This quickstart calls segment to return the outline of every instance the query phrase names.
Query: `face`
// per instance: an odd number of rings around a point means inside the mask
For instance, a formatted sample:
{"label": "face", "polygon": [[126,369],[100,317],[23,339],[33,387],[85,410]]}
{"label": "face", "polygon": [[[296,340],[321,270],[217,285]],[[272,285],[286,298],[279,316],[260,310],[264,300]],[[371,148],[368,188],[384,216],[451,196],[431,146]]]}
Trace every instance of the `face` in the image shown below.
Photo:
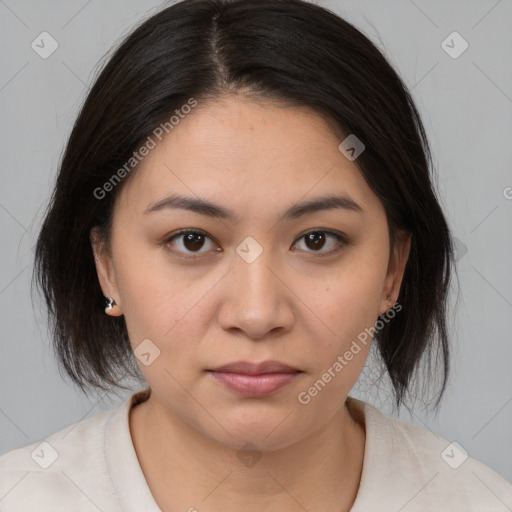
{"label": "face", "polygon": [[[100,282],[105,296],[114,298],[125,318],[130,340],[136,354],[147,353],[137,362],[152,390],[152,399],[169,418],[227,446],[239,448],[249,441],[262,449],[278,449],[299,441],[324,426],[339,410],[362,369],[371,343],[358,341],[397,298],[409,247],[407,239],[390,252],[388,228],[384,207],[365,181],[355,161],[349,161],[338,149],[341,139],[331,124],[309,110],[231,97],[200,105],[186,117],[145,157],[140,167],[121,190],[116,201],[109,251],[104,251],[93,241]],[[208,371],[238,361],[259,363],[270,360],[277,361],[301,372],[284,375],[280,372],[269,378],[239,377],[237,390],[225,384],[232,376]],[[312,208],[312,203],[330,197],[343,198],[332,202]],[[217,206],[199,208],[200,200]],[[190,199],[169,201],[170,196]]]}

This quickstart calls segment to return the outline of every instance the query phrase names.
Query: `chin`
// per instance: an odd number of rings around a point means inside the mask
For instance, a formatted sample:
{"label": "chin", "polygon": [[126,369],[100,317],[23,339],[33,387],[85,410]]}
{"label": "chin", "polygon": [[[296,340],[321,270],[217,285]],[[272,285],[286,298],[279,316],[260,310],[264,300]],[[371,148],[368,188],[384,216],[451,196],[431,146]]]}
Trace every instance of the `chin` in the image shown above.
{"label": "chin", "polygon": [[221,426],[215,422],[215,429],[205,433],[218,442],[232,449],[239,450],[247,444],[251,444],[261,451],[271,451],[285,448],[298,441],[307,434],[296,430],[297,421],[290,412],[290,407],[272,411],[264,411],[262,407],[258,407],[259,411],[254,410],[236,413],[232,408],[232,414],[216,414],[215,417],[220,419]]}

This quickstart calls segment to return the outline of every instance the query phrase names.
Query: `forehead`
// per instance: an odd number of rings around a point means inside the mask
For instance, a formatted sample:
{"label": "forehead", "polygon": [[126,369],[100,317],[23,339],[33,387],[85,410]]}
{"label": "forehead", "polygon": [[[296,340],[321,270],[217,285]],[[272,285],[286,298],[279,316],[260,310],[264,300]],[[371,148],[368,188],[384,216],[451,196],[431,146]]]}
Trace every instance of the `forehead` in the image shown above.
{"label": "forehead", "polygon": [[135,174],[122,192],[127,203],[144,212],[149,204],[164,199],[168,194],[177,193],[209,199],[217,203],[228,204],[232,210],[256,209],[261,211],[275,204],[291,203],[325,194],[342,194],[367,208],[378,208],[380,202],[367,185],[356,162],[348,160],[338,149],[343,138],[331,123],[310,109],[278,105],[262,101],[255,102],[237,97],[227,97],[216,101],[200,104],[179,122],[144,158]]}

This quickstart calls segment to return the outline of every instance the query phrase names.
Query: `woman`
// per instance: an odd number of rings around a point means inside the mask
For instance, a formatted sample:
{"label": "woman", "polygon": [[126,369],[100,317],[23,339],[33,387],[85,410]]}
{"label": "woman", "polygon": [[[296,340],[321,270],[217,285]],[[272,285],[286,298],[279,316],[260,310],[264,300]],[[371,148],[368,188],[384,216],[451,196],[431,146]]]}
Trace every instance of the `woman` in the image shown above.
{"label": "woman", "polygon": [[512,507],[512,488],[503,478],[444,439],[386,416],[368,404],[348,396],[362,370],[373,341],[388,371],[398,407],[404,402],[413,379],[421,373],[420,358],[438,368],[440,400],[446,383],[449,351],[446,324],[446,303],[453,263],[452,237],[431,182],[429,149],[420,117],[403,83],[374,45],[350,24],[319,6],[298,0],[186,0],[161,11],[138,27],[115,52],[92,88],[73,129],[37,245],[35,275],[48,304],[59,363],[82,390],[115,388],[127,374],[137,377],[145,387],[120,405],[0,457],[0,510],[207,511],[325,511],[413,510],[496,511]]}

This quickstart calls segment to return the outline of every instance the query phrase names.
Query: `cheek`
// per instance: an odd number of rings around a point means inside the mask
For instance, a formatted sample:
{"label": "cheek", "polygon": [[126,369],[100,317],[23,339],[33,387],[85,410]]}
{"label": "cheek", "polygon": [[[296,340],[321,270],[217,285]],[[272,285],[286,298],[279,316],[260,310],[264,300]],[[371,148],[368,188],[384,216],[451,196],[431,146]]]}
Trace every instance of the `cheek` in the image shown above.
{"label": "cheek", "polygon": [[316,303],[314,307],[318,311],[323,311],[323,316],[326,320],[327,325],[344,339],[356,336],[363,330],[376,322],[378,316],[382,298],[382,290],[384,285],[386,273],[386,262],[379,258],[364,257],[354,254],[352,261],[348,262],[330,275],[316,296]]}
{"label": "cheek", "polygon": [[[317,322],[316,334],[317,346],[321,343],[321,350],[315,350],[314,357],[317,361],[315,379],[330,380],[326,387],[326,392],[322,391],[325,400],[330,400],[331,394],[348,393],[363,368],[371,346],[373,329],[378,318],[382,292],[388,262],[376,254],[378,252],[366,249],[359,251],[355,251],[330,273],[322,277],[317,276],[313,281],[309,280],[309,287],[306,279],[301,283],[302,296],[308,297],[307,303],[310,308],[323,322]],[[321,376],[330,369],[330,374]],[[317,284],[312,289],[311,282]]]}
{"label": "cheek", "polygon": [[317,287],[315,287],[316,293],[309,295],[308,307],[324,322],[314,322],[317,326],[311,336],[315,341],[314,347],[309,347],[312,364],[312,374],[300,391],[304,393],[303,397],[311,401],[310,405],[321,418],[328,411],[334,410],[340,399],[347,396],[357,380],[364,366],[371,347],[373,327],[378,318],[378,311],[381,286],[380,268],[376,266],[371,271],[365,270],[360,266],[354,269],[348,268],[341,270]]}
{"label": "cheek", "polygon": [[180,322],[197,299],[190,289],[190,280],[181,272],[170,272],[170,267],[166,267],[163,249],[150,249],[144,246],[129,247],[120,242],[117,247],[116,272],[123,307],[123,311],[132,344],[137,344],[138,340],[148,338],[158,340],[162,340],[166,334],[180,327]]}

